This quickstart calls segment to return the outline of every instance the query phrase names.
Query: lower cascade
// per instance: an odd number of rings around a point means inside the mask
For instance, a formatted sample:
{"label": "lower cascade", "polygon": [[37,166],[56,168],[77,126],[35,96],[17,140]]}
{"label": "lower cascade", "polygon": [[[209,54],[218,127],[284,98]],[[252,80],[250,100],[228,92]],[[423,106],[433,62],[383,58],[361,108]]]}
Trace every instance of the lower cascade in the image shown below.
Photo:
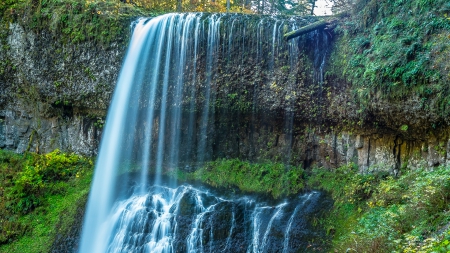
{"label": "lower cascade", "polygon": [[323,235],[313,227],[311,218],[320,209],[323,198],[322,194],[314,191],[300,196],[289,201],[271,205],[265,204],[248,197],[239,197],[231,200],[218,197],[207,191],[200,190],[188,185],[183,185],[176,188],[160,186],[153,186],[148,189],[147,193],[133,192],[130,197],[116,202],[108,222],[113,226],[109,241],[107,252],[297,252],[307,251],[320,246],[320,240]]}
{"label": "lower cascade", "polygon": [[[317,226],[317,214],[326,209],[324,193],[312,191],[277,202],[257,196],[247,196],[185,184],[177,186],[176,179],[166,179],[165,173],[179,169],[191,171],[209,161],[224,157],[214,151],[218,145],[227,145],[216,142],[212,136],[217,133],[214,127],[232,103],[232,108],[246,111],[251,119],[257,119],[258,90],[263,89],[264,82],[277,92],[282,86],[289,95],[284,96],[287,110],[283,112],[286,129],[285,143],[291,142],[294,101],[299,94],[294,91],[299,69],[299,39],[283,41],[283,33],[301,26],[306,21],[299,19],[278,19],[272,16],[255,17],[251,15],[186,13],[188,14],[169,14],[150,19],[141,19],[132,24],[133,32],[130,44],[108,113],[84,220],[79,252],[254,252],[299,252],[322,251],[324,234]],[[229,82],[240,83],[244,82],[243,76],[258,76],[252,85],[253,103],[251,107],[241,99],[236,91],[229,90]],[[326,52],[322,54],[317,50],[314,79],[321,84]],[[326,35],[316,31],[312,36],[326,42]],[[286,163],[289,164],[290,151],[286,149]],[[275,73],[282,73],[283,79],[276,79]]]}

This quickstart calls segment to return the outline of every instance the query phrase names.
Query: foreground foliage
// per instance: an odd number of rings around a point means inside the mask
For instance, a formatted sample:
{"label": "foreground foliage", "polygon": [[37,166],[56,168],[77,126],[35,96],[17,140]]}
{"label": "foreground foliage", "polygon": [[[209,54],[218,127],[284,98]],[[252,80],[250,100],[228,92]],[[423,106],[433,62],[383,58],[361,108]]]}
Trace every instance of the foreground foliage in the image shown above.
{"label": "foreground foliage", "polygon": [[339,252],[449,252],[450,226],[450,167],[441,167],[430,170],[421,170],[406,172],[398,178],[383,173],[370,175],[360,175],[354,166],[345,166],[332,171],[316,168],[308,179],[309,186],[330,192],[335,202],[331,215],[322,222],[329,232],[334,235],[334,248]]}
{"label": "foreground foliage", "polygon": [[[7,244],[0,247],[0,252],[47,252],[56,234],[56,226],[62,213],[70,214],[75,212],[77,202],[85,198],[88,192],[92,173],[93,164],[91,160],[72,154],[65,154],[57,150],[45,155],[30,153],[19,155],[8,151],[0,150],[0,245]],[[70,226],[70,219],[65,221]]]}

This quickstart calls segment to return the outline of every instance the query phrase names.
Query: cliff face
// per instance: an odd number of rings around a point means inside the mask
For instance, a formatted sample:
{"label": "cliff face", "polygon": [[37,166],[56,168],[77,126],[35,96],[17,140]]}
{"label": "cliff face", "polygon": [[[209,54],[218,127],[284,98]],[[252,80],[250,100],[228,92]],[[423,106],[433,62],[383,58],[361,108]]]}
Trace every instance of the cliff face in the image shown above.
{"label": "cliff face", "polygon": [[76,44],[62,44],[52,33],[43,31],[39,33],[28,31],[18,24],[9,24],[9,35],[7,39],[7,50],[2,52],[0,56],[7,64],[4,75],[0,79],[0,148],[12,149],[22,153],[26,150],[48,152],[56,148],[75,152],[86,155],[94,155],[97,149],[101,128],[120,68],[120,64],[125,50],[115,42],[105,47],[98,46],[93,42],[87,42]]}
{"label": "cliff face", "polygon": [[[347,60],[337,51],[342,49],[343,37],[326,35],[310,36],[299,41],[299,62],[296,67],[300,69],[293,80],[284,66],[277,68],[271,78],[260,73],[266,70],[251,67],[251,62],[229,68],[223,68],[224,74],[217,76],[219,84],[216,89],[214,129],[209,130],[210,155],[212,159],[227,157],[237,157],[254,161],[269,159],[295,164],[301,164],[305,167],[322,166],[333,168],[352,162],[358,164],[362,173],[381,170],[396,174],[406,167],[436,166],[450,163],[447,157],[450,151],[449,133],[441,118],[428,114],[426,108],[419,105],[419,99],[413,96],[395,101],[375,95],[369,100],[361,101],[355,93],[357,87],[337,73],[340,65]],[[124,45],[130,31],[124,31],[122,37],[107,45],[99,45],[95,42],[63,43],[54,33],[43,30],[37,33],[16,23],[9,24],[5,50],[0,51],[0,58],[6,63],[0,79],[0,148],[12,149],[18,152],[30,151],[48,152],[56,148],[86,155],[96,155],[107,110],[126,49]],[[257,61],[258,57],[250,54],[248,58]],[[322,51],[322,58],[317,56],[316,50]],[[254,50],[256,45],[247,45]]]}

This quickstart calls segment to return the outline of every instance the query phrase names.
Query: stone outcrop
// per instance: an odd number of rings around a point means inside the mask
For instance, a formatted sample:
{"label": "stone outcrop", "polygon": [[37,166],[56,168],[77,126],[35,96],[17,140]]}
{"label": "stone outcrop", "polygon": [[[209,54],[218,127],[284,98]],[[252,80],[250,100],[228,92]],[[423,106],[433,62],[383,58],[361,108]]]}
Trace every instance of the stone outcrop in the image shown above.
{"label": "stone outcrop", "polygon": [[[450,150],[450,140],[447,133],[443,131],[436,135],[432,133],[424,134],[423,139],[409,139],[399,133],[383,130],[378,132],[372,129],[363,129],[353,132],[346,130],[332,130],[328,128],[322,129],[315,124],[308,125],[301,122],[295,122],[293,131],[287,133],[280,122],[286,122],[282,117],[277,120],[256,123],[253,132],[250,126],[233,129],[231,125],[222,124],[223,128],[217,127],[215,140],[219,140],[220,145],[215,151],[216,157],[239,157],[256,161],[269,159],[294,164],[301,164],[304,168],[315,167],[321,167],[334,168],[351,163],[357,165],[361,173],[367,173],[383,171],[395,175],[406,169],[429,168],[442,165],[450,165],[448,157]],[[240,118],[232,117],[236,121]]]}
{"label": "stone outcrop", "polygon": [[107,47],[98,46],[93,42],[86,42],[78,44],[62,44],[52,33],[44,31],[37,34],[33,31],[28,31],[17,23],[9,25],[10,34],[7,40],[8,50],[0,55],[1,60],[8,62],[4,75],[0,77],[0,147],[21,152],[28,150],[42,152],[48,152],[57,148],[86,155],[95,155],[107,109],[119,71],[125,48],[120,42],[122,38]]}
{"label": "stone outcrop", "polygon": [[[216,104],[223,103],[217,106],[214,129],[210,129],[211,159],[237,157],[253,161],[274,160],[306,167],[319,166],[333,168],[350,163],[356,163],[362,173],[381,170],[397,175],[404,168],[432,167],[450,163],[450,141],[448,131],[444,128],[418,128],[414,115],[423,115],[412,103],[410,110],[407,104],[415,99],[407,100],[404,109],[401,103],[381,109],[390,104],[385,101],[374,103],[373,115],[359,115],[357,106],[353,104],[348,87],[329,78],[324,80],[323,86],[308,84],[320,71],[313,66],[306,66],[299,62],[299,68],[313,68],[313,73],[301,72],[294,86],[283,86],[283,79],[289,81],[284,67],[274,70],[274,77],[265,77],[259,73],[264,69],[251,68],[251,64],[220,69],[250,80],[246,85],[224,74],[218,77],[219,82],[227,83],[215,89],[217,97]],[[18,24],[9,24],[8,50],[0,52],[0,59],[9,62],[0,76],[0,147],[18,152],[31,151],[48,152],[56,148],[86,155],[96,154],[108,106],[126,49],[127,34],[108,46],[96,45],[94,41],[75,44],[62,44],[52,33],[44,31],[39,32],[29,31]],[[314,62],[317,57],[312,54],[314,47],[303,45],[304,60]],[[303,38],[299,43],[312,44]],[[312,39],[322,43],[326,38]],[[232,110],[227,109],[229,105],[233,106]]]}

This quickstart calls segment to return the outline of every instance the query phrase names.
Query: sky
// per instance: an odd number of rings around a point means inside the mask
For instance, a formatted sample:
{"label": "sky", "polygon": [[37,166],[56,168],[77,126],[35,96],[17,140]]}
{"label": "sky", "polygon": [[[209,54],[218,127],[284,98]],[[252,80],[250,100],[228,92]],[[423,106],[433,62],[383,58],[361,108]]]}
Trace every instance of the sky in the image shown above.
{"label": "sky", "polygon": [[317,0],[316,3],[316,8],[314,9],[314,13],[316,16],[331,15],[332,13],[331,11],[332,3],[326,0]]}

